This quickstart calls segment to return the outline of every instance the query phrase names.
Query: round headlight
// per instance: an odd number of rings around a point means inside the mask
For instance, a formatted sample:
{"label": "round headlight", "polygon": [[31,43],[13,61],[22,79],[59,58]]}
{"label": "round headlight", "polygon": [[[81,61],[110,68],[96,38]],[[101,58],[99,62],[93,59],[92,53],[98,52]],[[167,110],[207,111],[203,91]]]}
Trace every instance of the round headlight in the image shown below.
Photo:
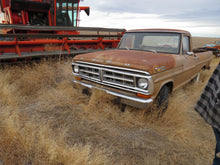
{"label": "round headlight", "polygon": [[79,73],[79,66],[75,65],[74,66],[74,71],[75,73]]}
{"label": "round headlight", "polygon": [[148,85],[148,79],[144,78],[139,78],[137,82],[137,86],[142,89],[147,89]]}

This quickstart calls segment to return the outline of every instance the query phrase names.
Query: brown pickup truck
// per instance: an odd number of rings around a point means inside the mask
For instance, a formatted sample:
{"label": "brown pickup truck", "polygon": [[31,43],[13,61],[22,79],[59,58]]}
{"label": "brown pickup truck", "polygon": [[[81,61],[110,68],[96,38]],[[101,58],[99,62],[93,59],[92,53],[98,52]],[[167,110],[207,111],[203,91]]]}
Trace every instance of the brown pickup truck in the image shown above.
{"label": "brown pickup truck", "polygon": [[153,102],[157,102],[157,106],[162,106],[166,108],[168,104],[168,97],[171,92],[181,87],[197,76],[201,70],[209,68],[209,65],[212,58],[212,52],[206,52],[198,53],[192,52],[192,44],[191,35],[189,32],[181,30],[165,29],[145,29],[141,30],[131,30],[126,32],[123,36],[117,48],[117,49],[78,55],[73,58],[72,68],[75,78],[72,82],[77,83],[89,88],[97,88],[115,96],[118,97],[121,103],[145,109],[151,106]]}

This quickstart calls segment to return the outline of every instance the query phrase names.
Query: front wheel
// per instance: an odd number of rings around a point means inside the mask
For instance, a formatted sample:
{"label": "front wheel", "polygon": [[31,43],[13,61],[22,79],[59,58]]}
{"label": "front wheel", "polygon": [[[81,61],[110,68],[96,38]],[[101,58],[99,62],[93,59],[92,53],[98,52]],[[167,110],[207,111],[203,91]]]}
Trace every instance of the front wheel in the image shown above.
{"label": "front wheel", "polygon": [[161,89],[156,98],[157,109],[159,109],[159,114],[158,114],[159,116],[163,115],[168,107],[168,106],[169,90],[167,86],[165,84]]}

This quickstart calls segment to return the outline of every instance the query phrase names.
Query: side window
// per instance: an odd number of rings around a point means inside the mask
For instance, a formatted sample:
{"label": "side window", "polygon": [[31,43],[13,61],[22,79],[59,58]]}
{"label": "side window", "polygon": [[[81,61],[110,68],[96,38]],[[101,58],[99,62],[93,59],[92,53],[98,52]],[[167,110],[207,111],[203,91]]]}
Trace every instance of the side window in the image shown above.
{"label": "side window", "polygon": [[189,39],[189,37],[187,36],[183,36],[183,43],[182,50],[182,54],[187,54],[185,53],[190,51],[190,47],[189,42],[190,44]]}

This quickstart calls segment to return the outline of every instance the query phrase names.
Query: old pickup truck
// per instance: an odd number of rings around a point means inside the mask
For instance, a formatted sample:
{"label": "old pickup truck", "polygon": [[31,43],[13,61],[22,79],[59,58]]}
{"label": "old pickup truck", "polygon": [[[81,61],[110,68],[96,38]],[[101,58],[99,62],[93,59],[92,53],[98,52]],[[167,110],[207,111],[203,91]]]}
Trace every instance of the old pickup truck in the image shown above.
{"label": "old pickup truck", "polygon": [[146,109],[152,106],[152,103],[156,102],[158,106],[163,106],[166,110],[168,103],[168,97],[171,92],[181,87],[189,82],[199,74],[201,70],[209,68],[210,61],[212,60],[212,52],[206,52],[198,53],[192,52],[192,44],[191,35],[188,31],[169,29],[143,29],[139,30],[132,30],[125,32],[117,48],[117,49],[78,55],[73,58],[72,65],[72,70],[75,78],[72,82],[78,83],[88,88],[97,88],[117,97],[122,104],[133,106]]}

